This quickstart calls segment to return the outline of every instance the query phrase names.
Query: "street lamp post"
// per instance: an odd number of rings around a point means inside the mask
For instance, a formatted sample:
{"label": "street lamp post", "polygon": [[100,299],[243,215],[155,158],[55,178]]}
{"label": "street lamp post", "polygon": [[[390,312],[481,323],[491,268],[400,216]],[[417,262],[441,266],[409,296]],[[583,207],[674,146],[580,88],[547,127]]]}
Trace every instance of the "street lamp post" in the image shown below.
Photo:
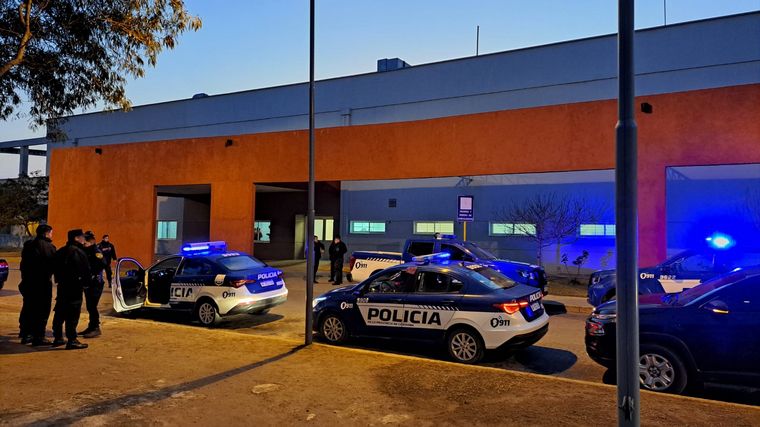
{"label": "street lamp post", "polygon": [[313,339],[312,334],[313,324],[312,305],[314,285],[314,265],[315,261],[314,244],[315,198],[315,140],[314,99],[314,46],[315,0],[310,0],[310,22],[309,29],[310,33],[309,56],[309,169],[308,196],[307,233],[306,243],[307,273],[305,315],[306,320],[305,325],[305,345],[310,345]]}
{"label": "street lamp post", "polygon": [[634,0],[618,0],[618,121],[616,127],[616,221],[617,333],[618,425],[623,426],[638,426],[640,422],[639,413],[639,358],[638,277],[637,202],[637,129],[634,106]]}

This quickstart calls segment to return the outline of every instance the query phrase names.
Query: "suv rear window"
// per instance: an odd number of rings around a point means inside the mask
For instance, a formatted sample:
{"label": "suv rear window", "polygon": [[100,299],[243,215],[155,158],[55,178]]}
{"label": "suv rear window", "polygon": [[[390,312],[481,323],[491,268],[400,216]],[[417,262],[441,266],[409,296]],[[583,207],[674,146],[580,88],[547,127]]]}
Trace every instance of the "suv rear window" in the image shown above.
{"label": "suv rear window", "polygon": [[237,271],[260,268],[265,266],[265,264],[258,260],[252,257],[245,255],[236,255],[238,256],[225,257],[218,259],[218,262],[227,269],[231,271]]}
{"label": "suv rear window", "polygon": [[410,242],[409,246],[407,250],[411,255],[416,256],[428,255],[433,253],[434,249],[434,242],[423,242],[419,241],[417,242]]}

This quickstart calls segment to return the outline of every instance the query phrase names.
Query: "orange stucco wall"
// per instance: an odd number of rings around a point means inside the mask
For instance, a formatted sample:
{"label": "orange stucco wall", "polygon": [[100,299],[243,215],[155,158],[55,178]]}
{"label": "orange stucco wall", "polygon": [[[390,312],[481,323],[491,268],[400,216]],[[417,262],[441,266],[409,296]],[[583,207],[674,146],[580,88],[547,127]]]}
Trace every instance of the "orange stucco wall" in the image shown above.
{"label": "orange stucco wall", "polygon": [[[52,152],[49,222],[56,228],[58,244],[65,238],[65,229],[80,227],[110,234],[118,246],[120,256],[135,256],[148,262],[154,250],[155,185],[212,184],[210,238],[227,240],[232,248],[251,249],[255,182],[290,182],[307,180],[307,131],[290,131],[260,134],[232,136],[234,145],[225,148],[226,137],[174,140],[104,146],[100,155],[91,147],[57,149]],[[614,131],[617,103],[613,100],[477,114],[419,121],[319,129],[316,134],[316,174],[318,180],[359,180],[604,169],[614,168]],[[640,249],[642,264],[651,264],[665,256],[665,167],[672,166],[760,162],[760,85],[747,85],[639,98],[654,105],[654,115],[639,114],[639,153]]]}

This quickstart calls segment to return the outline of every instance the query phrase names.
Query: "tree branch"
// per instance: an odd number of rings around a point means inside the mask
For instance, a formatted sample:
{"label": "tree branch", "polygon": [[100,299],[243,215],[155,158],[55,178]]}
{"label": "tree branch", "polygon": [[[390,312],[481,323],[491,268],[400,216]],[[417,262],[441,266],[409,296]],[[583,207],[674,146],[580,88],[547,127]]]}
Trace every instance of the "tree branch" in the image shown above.
{"label": "tree branch", "polygon": [[31,26],[31,13],[33,0],[27,0],[26,3],[21,3],[19,6],[19,20],[25,28],[24,34],[22,35],[17,52],[15,57],[0,67],[0,78],[14,67],[22,63],[28,44],[32,37]]}

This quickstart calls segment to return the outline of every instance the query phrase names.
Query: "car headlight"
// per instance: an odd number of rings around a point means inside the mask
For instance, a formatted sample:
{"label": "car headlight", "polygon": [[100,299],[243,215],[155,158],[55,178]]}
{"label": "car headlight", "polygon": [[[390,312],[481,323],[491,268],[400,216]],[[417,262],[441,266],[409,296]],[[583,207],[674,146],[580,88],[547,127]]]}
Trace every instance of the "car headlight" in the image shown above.
{"label": "car headlight", "polygon": [[327,298],[323,296],[321,296],[314,299],[313,298],[312,304],[312,308],[314,308],[320,303],[326,300]]}

